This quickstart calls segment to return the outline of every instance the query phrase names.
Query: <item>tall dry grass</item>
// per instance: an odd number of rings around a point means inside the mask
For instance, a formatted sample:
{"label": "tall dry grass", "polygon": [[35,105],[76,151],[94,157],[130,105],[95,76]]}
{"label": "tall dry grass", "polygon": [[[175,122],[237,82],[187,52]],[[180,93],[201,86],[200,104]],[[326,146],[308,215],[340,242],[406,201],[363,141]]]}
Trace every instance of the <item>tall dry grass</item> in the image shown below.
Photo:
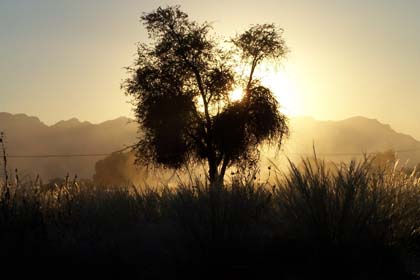
{"label": "tall dry grass", "polygon": [[264,277],[275,273],[279,279],[303,279],[318,277],[339,279],[407,279],[418,270],[418,257],[420,241],[420,181],[414,174],[410,176],[397,168],[374,169],[368,161],[338,166],[335,170],[327,169],[322,161],[305,160],[301,167],[290,162],[290,172],[279,176],[274,186],[237,175],[231,182],[220,188],[211,188],[204,182],[198,180],[172,188],[167,187],[138,189],[131,187],[106,187],[67,178],[59,185],[45,185],[38,180],[22,182],[17,176],[9,186],[2,185],[0,204],[0,262],[5,263],[13,261],[64,264],[113,264],[109,268],[124,264],[144,278],[184,277],[194,275],[204,278]]}

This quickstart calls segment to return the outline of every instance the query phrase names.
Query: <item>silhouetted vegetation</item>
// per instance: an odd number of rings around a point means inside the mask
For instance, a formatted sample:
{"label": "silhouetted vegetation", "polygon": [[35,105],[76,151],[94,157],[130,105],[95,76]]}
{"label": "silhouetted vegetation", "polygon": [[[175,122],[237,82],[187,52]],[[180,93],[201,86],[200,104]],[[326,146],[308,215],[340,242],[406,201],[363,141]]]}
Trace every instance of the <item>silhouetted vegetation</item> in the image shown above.
{"label": "silhouetted vegetation", "polygon": [[420,188],[419,178],[411,176],[397,169],[387,168],[385,173],[371,168],[369,161],[342,165],[330,173],[322,161],[306,160],[301,168],[291,163],[289,173],[278,178],[275,185],[257,184],[252,175],[248,181],[245,176],[238,174],[229,182],[217,189],[218,195],[211,195],[215,190],[201,180],[190,184],[181,184],[175,188],[146,189],[101,187],[67,178],[53,188],[44,188],[39,181],[21,182],[18,177],[10,179],[11,185],[2,184],[0,204],[0,231],[1,261],[3,265],[16,262],[56,265],[109,264],[108,269],[117,269],[122,265],[130,265],[129,269],[143,279],[182,278],[243,278],[254,279],[272,275],[282,279],[408,279],[419,270]]}
{"label": "silhouetted vegetation", "polygon": [[[177,168],[193,160],[207,161],[209,170],[208,174],[211,184],[220,185],[223,181],[226,169],[233,164],[255,165],[259,154],[256,146],[263,142],[271,142],[280,145],[283,138],[288,132],[286,118],[279,110],[279,106],[270,89],[261,84],[254,76],[255,69],[264,61],[270,60],[276,62],[285,56],[286,48],[282,36],[282,30],[271,24],[254,25],[248,30],[232,39],[225,45],[210,34],[211,27],[208,23],[200,24],[189,19],[187,15],[177,7],[159,8],[141,17],[151,40],[151,44],[139,43],[138,48],[138,57],[133,67],[129,68],[132,76],[122,85],[128,95],[134,97],[136,104],[136,116],[142,130],[139,143],[136,148],[138,159],[144,164],[155,163],[170,167]],[[234,102],[228,98],[234,88],[241,88],[245,95],[240,101]],[[249,74],[239,76],[237,68],[241,68]]]}
{"label": "silhouetted vegetation", "polygon": [[93,180],[96,185],[112,185],[114,186],[129,185],[138,177],[145,177],[145,171],[139,167],[137,169],[133,167],[134,161],[134,155],[131,153],[124,153],[118,152],[112,154],[104,159],[98,161],[95,165],[95,173],[93,177]]}

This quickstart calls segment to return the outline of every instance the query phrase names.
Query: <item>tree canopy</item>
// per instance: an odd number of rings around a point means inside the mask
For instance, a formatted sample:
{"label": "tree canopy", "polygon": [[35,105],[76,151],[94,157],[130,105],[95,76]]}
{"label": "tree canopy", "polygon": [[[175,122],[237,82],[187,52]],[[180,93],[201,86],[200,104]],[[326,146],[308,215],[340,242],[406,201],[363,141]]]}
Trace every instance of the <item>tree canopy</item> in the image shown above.
{"label": "tree canopy", "polygon": [[[134,98],[136,117],[142,131],[135,149],[138,161],[145,163],[154,163],[173,168],[178,168],[192,161],[202,161],[208,163],[210,183],[222,182],[227,168],[231,165],[245,163],[255,163],[259,157],[257,146],[264,142],[281,144],[283,138],[288,134],[287,117],[279,111],[279,104],[271,90],[254,77],[255,69],[265,60],[278,61],[284,57],[287,51],[282,35],[283,30],[272,24],[253,25],[246,31],[227,41],[218,40],[211,32],[211,25],[205,22],[201,24],[189,19],[188,15],[177,6],[160,8],[145,14],[140,18],[147,30],[150,42],[138,44],[137,58],[133,66],[129,67],[130,76],[122,85],[126,94]],[[234,102],[229,97],[232,90],[239,87],[243,89],[244,95],[242,99]],[[247,71],[246,75],[238,74],[238,66]]]}

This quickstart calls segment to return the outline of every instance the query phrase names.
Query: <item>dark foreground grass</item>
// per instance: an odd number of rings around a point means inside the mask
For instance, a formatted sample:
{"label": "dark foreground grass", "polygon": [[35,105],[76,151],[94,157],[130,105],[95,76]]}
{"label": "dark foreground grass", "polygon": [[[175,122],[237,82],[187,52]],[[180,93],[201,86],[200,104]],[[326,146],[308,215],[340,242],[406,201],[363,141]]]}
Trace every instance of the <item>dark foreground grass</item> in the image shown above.
{"label": "dark foreground grass", "polygon": [[18,183],[8,188],[3,185],[0,207],[0,267],[18,263],[22,267],[33,265],[46,269],[59,268],[68,273],[86,273],[85,268],[98,272],[133,273],[140,279],[183,279],[187,278],[208,279],[260,279],[269,278],[284,279],[401,279],[412,279],[419,268],[418,259],[420,240],[420,184],[418,179],[395,170],[387,171],[373,170],[368,163],[352,163],[328,173],[322,162],[315,163],[306,161],[302,168],[291,164],[290,173],[278,179],[274,186],[235,179],[224,187],[213,189],[199,182],[174,188],[149,189],[140,191],[133,188],[113,188],[68,182],[50,189],[37,183]]}

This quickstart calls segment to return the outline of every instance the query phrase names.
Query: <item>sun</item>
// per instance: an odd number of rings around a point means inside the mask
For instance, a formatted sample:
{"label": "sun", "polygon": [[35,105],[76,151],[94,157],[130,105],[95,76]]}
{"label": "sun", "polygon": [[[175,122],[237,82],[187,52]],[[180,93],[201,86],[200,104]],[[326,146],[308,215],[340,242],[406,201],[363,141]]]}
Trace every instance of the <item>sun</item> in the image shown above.
{"label": "sun", "polygon": [[261,70],[256,73],[256,76],[261,80],[262,85],[268,87],[273,93],[280,105],[280,111],[288,115],[297,115],[299,109],[296,92],[296,86],[292,77],[285,72],[280,70],[272,69],[268,68],[268,69],[261,71]]}
{"label": "sun", "polygon": [[[280,105],[280,111],[285,114],[291,116],[295,116],[301,114],[302,109],[300,105],[301,102],[298,99],[298,85],[296,82],[296,78],[293,71],[286,71],[286,68],[274,66],[270,64],[262,64],[259,68],[255,69],[253,77],[261,82],[262,86],[269,88]],[[234,102],[240,101],[244,97],[245,91],[242,87],[235,87],[229,94],[229,101]],[[244,69],[238,67],[237,71],[240,76],[246,74],[250,70],[246,68]]]}
{"label": "sun", "polygon": [[235,102],[241,100],[244,94],[244,92],[242,88],[236,88],[231,92],[230,92],[229,96],[229,100],[233,102]]}
{"label": "sun", "polygon": [[[296,92],[296,86],[292,77],[287,73],[283,71],[275,69],[273,67],[265,66],[262,71],[259,69],[255,71],[254,77],[261,81],[262,85],[269,88],[273,93],[280,105],[280,111],[288,115],[297,115],[299,109]],[[239,101],[243,98],[244,94],[244,88],[237,87],[232,90],[229,94],[229,100],[233,102]]]}
{"label": "sun", "polygon": [[[279,68],[269,64],[265,64],[255,70],[253,77],[260,82],[262,86],[269,88],[280,105],[280,112],[289,116],[297,116],[302,114],[302,101],[297,94],[301,91],[297,81],[296,76],[293,71],[288,71],[284,68],[277,69]],[[228,95],[229,100],[232,102],[240,101],[244,97],[245,93],[244,88],[237,86]],[[238,67],[237,71],[239,75],[244,75],[249,69],[242,70]]]}

